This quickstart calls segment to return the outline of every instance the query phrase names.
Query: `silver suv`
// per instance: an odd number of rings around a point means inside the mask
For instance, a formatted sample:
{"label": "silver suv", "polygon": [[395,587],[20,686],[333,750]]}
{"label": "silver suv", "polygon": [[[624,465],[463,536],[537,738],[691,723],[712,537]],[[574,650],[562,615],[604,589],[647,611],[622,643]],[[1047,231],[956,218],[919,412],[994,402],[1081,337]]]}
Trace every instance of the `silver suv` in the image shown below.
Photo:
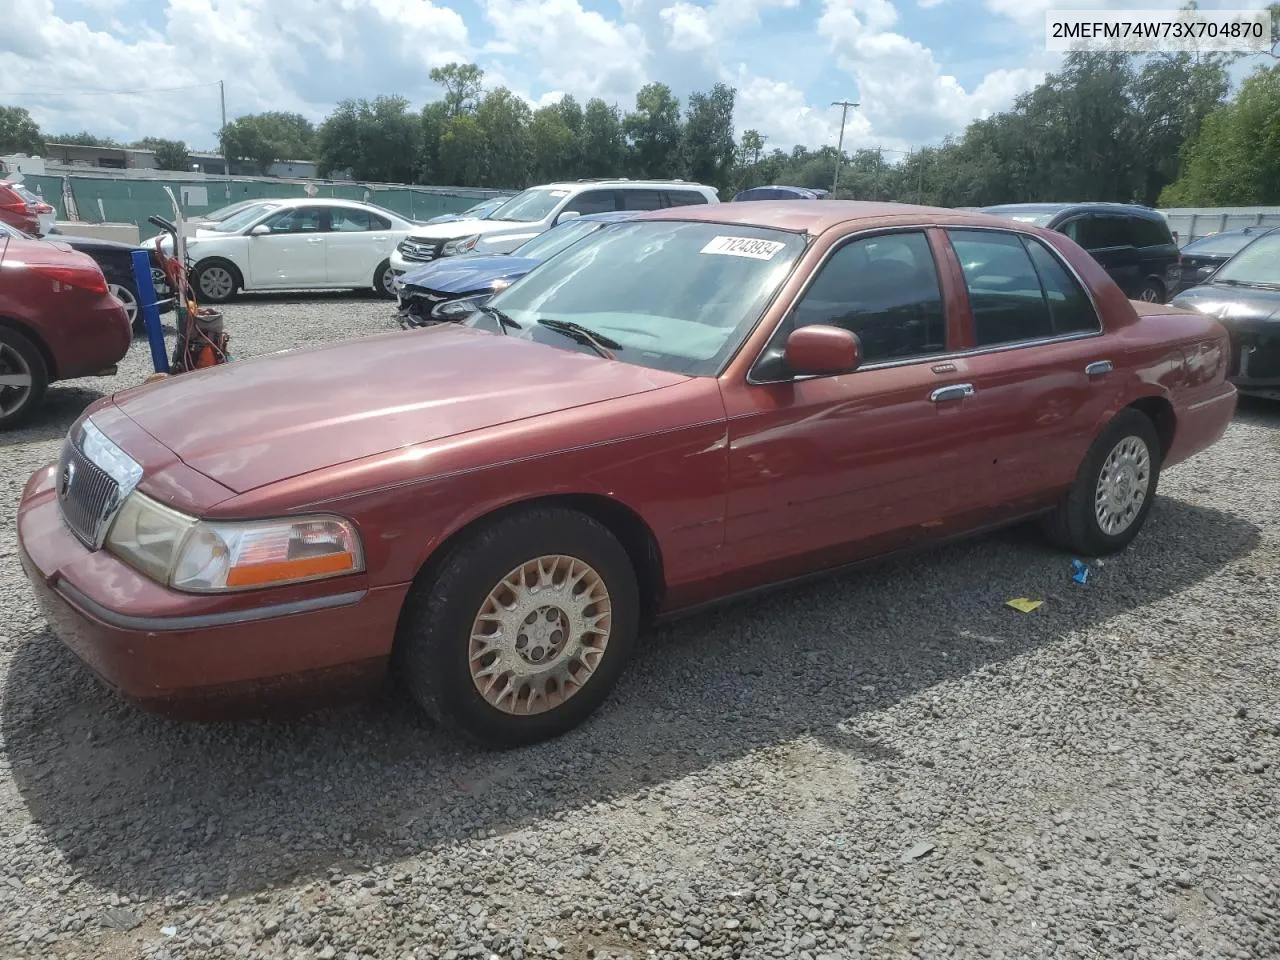
{"label": "silver suv", "polygon": [[720,202],[716,190],[709,186],[677,180],[598,179],[548,184],[530,188],[513,197],[483,219],[469,219],[417,227],[400,243],[390,259],[391,270],[398,275],[439,258],[470,252],[494,254],[507,253],[526,241],[560,223],[577,216],[607,212],[630,210],[642,211],[677,206]]}

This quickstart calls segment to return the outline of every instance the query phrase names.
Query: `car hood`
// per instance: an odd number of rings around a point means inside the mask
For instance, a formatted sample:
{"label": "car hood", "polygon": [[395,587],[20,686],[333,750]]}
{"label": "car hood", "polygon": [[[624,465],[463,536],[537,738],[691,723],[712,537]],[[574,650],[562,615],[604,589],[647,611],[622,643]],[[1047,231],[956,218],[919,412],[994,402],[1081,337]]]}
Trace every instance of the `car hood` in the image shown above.
{"label": "car hood", "polygon": [[406,272],[401,278],[402,283],[444,293],[462,293],[489,288],[496,281],[512,281],[524,275],[540,263],[537,259],[499,255],[489,256],[464,256],[435,261],[423,267]]}
{"label": "car hood", "polygon": [[105,239],[74,236],[60,233],[53,236],[60,242],[66,244],[74,249],[89,253],[96,252],[119,252],[123,253],[144,248],[138,245]]}
{"label": "car hood", "polygon": [[1228,324],[1233,320],[1280,320],[1280,289],[1241,286],[1212,282],[1190,288],[1174,298],[1171,305],[1192,309],[1211,315]]}
{"label": "car hood", "polygon": [[529,232],[535,225],[511,221],[470,218],[445,223],[427,224],[415,228],[409,233],[412,239],[431,239],[435,240],[460,238],[478,234],[482,235],[504,231]]}
{"label": "car hood", "polygon": [[686,377],[448,323],[426,330],[393,333],[239,361],[115,394],[112,401],[131,420],[193,468],[237,493],[361,458],[571,408],[646,392],[685,381]]}

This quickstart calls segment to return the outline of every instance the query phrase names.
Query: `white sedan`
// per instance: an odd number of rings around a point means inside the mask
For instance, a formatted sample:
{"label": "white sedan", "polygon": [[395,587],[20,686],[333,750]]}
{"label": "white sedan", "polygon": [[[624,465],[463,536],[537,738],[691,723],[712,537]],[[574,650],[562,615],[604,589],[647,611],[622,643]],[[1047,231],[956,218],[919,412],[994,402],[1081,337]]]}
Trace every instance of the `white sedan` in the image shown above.
{"label": "white sedan", "polygon": [[[290,199],[260,202],[216,223],[199,224],[186,243],[192,284],[200,302],[223,303],[240,291],[354,289],[372,289],[379,295],[388,296],[391,279],[389,257],[416,224],[383,208],[358,202],[329,199]],[[144,243],[145,247],[161,243],[169,253],[171,241],[165,235]]]}

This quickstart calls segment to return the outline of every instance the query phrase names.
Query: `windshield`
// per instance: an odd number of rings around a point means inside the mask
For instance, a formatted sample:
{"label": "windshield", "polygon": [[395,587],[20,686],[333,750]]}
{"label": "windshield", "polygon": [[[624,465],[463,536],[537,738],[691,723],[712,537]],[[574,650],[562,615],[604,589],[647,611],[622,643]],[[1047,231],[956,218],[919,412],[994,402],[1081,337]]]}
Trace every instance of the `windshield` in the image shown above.
{"label": "windshield", "polygon": [[1055,209],[1046,210],[1042,208],[1010,207],[995,206],[981,209],[979,212],[1000,217],[1020,223],[1026,223],[1042,227],[1047,226],[1059,211]]}
{"label": "windshield", "polygon": [[544,219],[563,199],[569,196],[570,191],[563,189],[532,188],[524,191],[500,205],[487,219],[522,222],[531,222]]}
{"label": "windshield", "polygon": [[1192,255],[1223,256],[1232,256],[1261,235],[1255,234],[1223,234],[1206,237],[1193,241],[1182,248],[1182,253]]}
{"label": "windshield", "polygon": [[1239,283],[1280,286],[1280,233],[1271,233],[1261,237],[1239,253],[1219,270],[1212,280],[1216,282],[1231,281]]}
{"label": "windshield", "polygon": [[219,232],[237,232],[252,223],[263,215],[279,208],[282,204],[276,203],[261,203],[244,209],[211,226],[205,228]]}
{"label": "windshield", "polygon": [[541,260],[546,260],[604,226],[604,221],[573,220],[553,228],[523,244],[511,252],[511,256]]}
{"label": "windshield", "polygon": [[254,199],[247,201],[243,200],[218,208],[206,214],[200,215],[201,219],[209,221],[220,221],[239,211],[262,203],[263,201]]}
{"label": "windshield", "polygon": [[[715,376],[752,329],[805,248],[804,236],[777,230],[747,226],[670,221],[622,222],[597,232],[555,257],[491,300],[489,304],[522,326],[507,333],[566,349],[591,349],[536,322],[546,320],[574,323],[619,345],[613,350],[619,361],[695,376]],[[493,316],[480,314],[467,323],[497,329]]]}

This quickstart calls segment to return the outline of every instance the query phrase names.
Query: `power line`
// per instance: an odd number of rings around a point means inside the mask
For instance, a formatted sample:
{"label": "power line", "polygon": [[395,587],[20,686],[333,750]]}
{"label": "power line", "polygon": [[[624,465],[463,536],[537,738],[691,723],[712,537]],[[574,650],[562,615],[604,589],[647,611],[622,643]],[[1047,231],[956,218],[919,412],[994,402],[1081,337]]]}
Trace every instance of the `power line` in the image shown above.
{"label": "power line", "polygon": [[0,91],[0,96],[11,97],[29,96],[33,97],[48,96],[93,96],[146,95],[162,92],[170,92],[203,88],[220,85],[221,81],[210,81],[196,84],[167,87],[152,87],[129,90],[77,90],[73,89],[57,90],[13,91]]}

